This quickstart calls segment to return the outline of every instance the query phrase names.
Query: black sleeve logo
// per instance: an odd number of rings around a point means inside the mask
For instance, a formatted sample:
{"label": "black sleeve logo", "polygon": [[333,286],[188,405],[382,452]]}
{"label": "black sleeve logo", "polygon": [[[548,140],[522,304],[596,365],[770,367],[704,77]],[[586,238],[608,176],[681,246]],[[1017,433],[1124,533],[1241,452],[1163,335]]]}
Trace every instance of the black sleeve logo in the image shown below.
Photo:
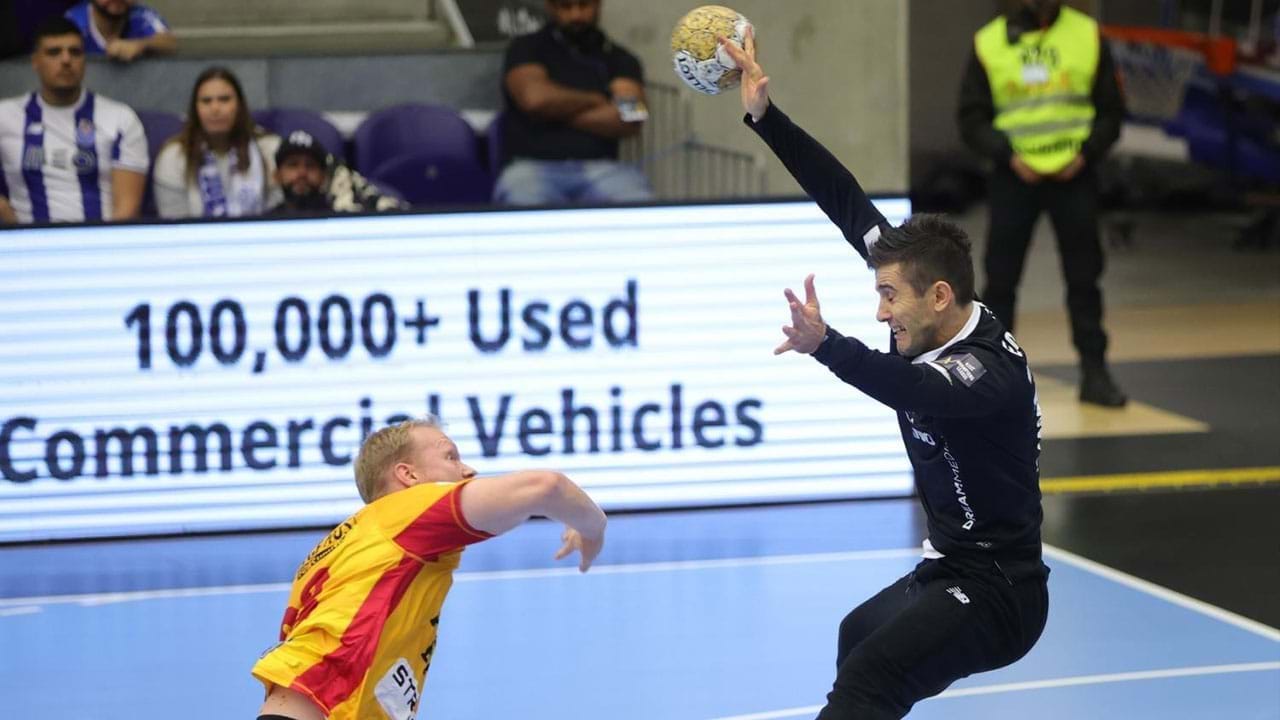
{"label": "black sleeve logo", "polygon": [[937,362],[948,370],[950,374],[962,382],[966,387],[970,387],[986,373],[985,367],[976,357],[968,353],[962,353],[941,358]]}

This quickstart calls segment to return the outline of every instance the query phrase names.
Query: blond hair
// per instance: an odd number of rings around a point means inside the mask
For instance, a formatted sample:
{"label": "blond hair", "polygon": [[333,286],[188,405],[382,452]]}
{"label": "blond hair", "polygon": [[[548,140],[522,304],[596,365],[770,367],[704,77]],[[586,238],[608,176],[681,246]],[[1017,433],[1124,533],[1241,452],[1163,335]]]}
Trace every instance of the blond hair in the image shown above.
{"label": "blond hair", "polygon": [[407,420],[381,429],[370,435],[364,442],[355,463],[355,480],[361,498],[367,505],[385,494],[386,474],[395,464],[408,460],[413,450],[412,429],[421,427],[442,430],[442,425],[436,417],[428,415],[420,418]]}

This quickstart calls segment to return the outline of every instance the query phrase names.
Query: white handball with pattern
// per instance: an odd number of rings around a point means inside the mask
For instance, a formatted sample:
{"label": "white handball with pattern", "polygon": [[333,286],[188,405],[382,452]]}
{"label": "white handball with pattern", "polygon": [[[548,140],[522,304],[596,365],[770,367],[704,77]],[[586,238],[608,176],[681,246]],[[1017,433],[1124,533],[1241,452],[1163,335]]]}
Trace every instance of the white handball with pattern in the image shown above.
{"label": "white handball with pattern", "polygon": [[675,72],[688,87],[702,94],[715,95],[738,86],[742,72],[732,57],[718,42],[722,36],[741,48],[752,26],[745,16],[727,7],[715,5],[706,5],[694,9],[679,20],[672,33],[671,44]]}

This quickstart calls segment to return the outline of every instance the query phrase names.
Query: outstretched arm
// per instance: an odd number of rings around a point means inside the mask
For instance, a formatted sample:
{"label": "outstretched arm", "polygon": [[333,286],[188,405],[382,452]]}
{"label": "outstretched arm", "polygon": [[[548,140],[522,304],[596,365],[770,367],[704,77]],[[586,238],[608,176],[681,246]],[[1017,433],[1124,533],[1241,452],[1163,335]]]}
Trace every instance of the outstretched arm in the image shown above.
{"label": "outstretched arm", "polygon": [[855,338],[846,337],[827,327],[826,338],[813,353],[814,357],[844,382],[858,388],[870,397],[895,410],[915,412],[941,417],[978,417],[993,413],[1005,406],[1018,381],[1015,372],[993,352],[965,348],[946,353],[936,361],[915,363],[899,355],[891,355],[872,350]]}
{"label": "outstretched arm", "polygon": [[538,470],[518,472],[500,476],[474,479],[460,488],[460,505],[463,516],[471,526],[480,531],[495,535],[510,531],[534,516],[545,516],[565,524],[564,544],[556,554],[557,560],[577,550],[581,555],[579,569],[585,573],[602,548],[607,520],[603,512],[587,494],[564,475],[555,471]]}
{"label": "outstretched arm", "polygon": [[828,150],[795,124],[775,105],[771,103],[768,93],[769,79],[757,61],[753,30],[749,30],[742,49],[722,37],[720,42],[742,70],[741,92],[743,105],[748,115],[746,122],[767,144],[805,191],[841,230],[846,240],[866,259],[868,246],[889,226],[862,189],[854,176]]}

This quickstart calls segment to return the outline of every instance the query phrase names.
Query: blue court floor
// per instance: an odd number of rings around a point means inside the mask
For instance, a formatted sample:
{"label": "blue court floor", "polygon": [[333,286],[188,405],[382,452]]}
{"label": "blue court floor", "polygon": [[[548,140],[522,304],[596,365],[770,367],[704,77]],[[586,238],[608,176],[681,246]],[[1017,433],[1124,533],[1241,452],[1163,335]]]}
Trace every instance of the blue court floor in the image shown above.
{"label": "blue court floor", "polygon": [[[757,720],[814,717],[834,675],[835,629],[846,611],[914,566],[921,536],[912,500],[621,516],[612,519],[605,552],[589,575],[551,562],[560,528],[539,522],[468,550],[442,616],[440,643],[418,717],[430,719]],[[247,670],[274,640],[292,569],[322,532],[189,539],[0,548],[0,717],[30,719],[254,718],[263,693]],[[1050,547],[1051,616],[1043,638],[1025,659],[1006,669],[969,678],[916,707],[910,718],[1280,719],[1280,632]]]}

